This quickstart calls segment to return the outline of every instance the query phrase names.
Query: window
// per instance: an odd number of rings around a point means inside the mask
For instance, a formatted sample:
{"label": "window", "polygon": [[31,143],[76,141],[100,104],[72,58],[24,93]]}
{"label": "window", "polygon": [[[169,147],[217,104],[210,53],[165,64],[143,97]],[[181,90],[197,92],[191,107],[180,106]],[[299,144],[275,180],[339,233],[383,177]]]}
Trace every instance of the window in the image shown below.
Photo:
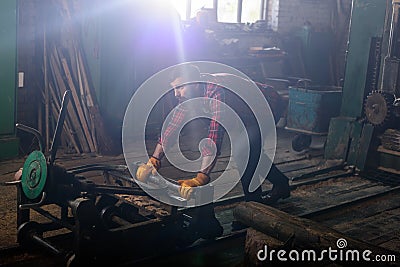
{"label": "window", "polygon": [[192,0],[191,3],[191,18],[195,17],[197,12],[198,11],[202,8],[213,8],[213,0]]}
{"label": "window", "polygon": [[237,21],[238,4],[238,0],[219,0],[218,2],[217,13],[217,17],[219,22],[225,22],[236,23]]}
{"label": "window", "polygon": [[186,17],[187,1],[185,0],[170,0],[171,4],[172,4],[179,14],[181,19],[184,20],[188,19]]}
{"label": "window", "polygon": [[[220,0],[216,1],[212,0],[169,0],[170,2],[178,12],[180,15],[182,20],[187,20],[195,17],[197,12],[202,8],[210,9],[214,8],[214,2],[217,2],[217,18],[219,22],[235,23],[239,22],[238,19],[238,13],[241,9],[241,23],[252,23],[256,21],[261,19],[262,15],[261,9],[263,8],[263,3],[266,0]],[[239,4],[241,3],[242,8],[239,10]],[[190,17],[186,16],[190,13]]]}
{"label": "window", "polygon": [[[186,0],[170,0],[170,2],[174,7],[180,15],[181,19],[183,20],[187,20],[196,16],[197,11],[198,11],[202,8],[213,8],[213,0],[191,0],[190,2],[190,6],[186,4],[189,2]],[[190,18],[187,17],[187,13],[189,6],[190,8]]]}
{"label": "window", "polygon": [[261,19],[262,0],[243,0],[242,5],[242,9],[241,22],[244,23],[252,23],[256,21]]}

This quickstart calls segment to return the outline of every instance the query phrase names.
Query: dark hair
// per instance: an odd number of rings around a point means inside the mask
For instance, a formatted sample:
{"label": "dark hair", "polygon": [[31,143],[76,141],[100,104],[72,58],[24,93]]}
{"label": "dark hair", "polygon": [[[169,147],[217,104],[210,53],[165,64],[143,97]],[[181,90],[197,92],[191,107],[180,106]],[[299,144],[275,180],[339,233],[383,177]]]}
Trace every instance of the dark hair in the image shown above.
{"label": "dark hair", "polygon": [[186,79],[187,81],[192,80],[196,80],[200,78],[200,71],[198,67],[194,65],[188,64],[184,64],[186,65],[181,65],[173,68],[173,70],[170,77],[172,83],[175,79],[179,77],[183,77],[185,81]]}

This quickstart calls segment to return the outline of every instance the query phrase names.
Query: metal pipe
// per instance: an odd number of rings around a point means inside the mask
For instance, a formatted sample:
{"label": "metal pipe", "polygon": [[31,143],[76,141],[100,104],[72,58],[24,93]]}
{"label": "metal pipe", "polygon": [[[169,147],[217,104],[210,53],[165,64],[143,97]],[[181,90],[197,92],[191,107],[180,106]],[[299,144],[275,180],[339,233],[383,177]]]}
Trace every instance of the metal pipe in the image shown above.
{"label": "metal pipe", "polygon": [[144,196],[148,196],[148,194],[142,190],[137,188],[129,187],[118,186],[102,185],[95,185],[94,190],[97,193],[102,193],[121,194],[135,195]]}
{"label": "metal pipe", "polygon": [[32,234],[31,237],[33,241],[34,241],[41,246],[42,246],[49,250],[50,252],[56,254],[54,255],[58,255],[62,254],[61,250],[58,249],[54,246],[40,237],[35,234]]}
{"label": "metal pipe", "polygon": [[42,197],[39,202],[35,203],[21,204],[20,204],[18,208],[21,210],[27,209],[34,208],[42,206],[45,202],[47,196],[45,192],[43,192]]}
{"label": "metal pipe", "polygon": [[0,186],[15,186],[20,184],[21,182],[21,180],[16,181],[2,182],[0,182]]}
{"label": "metal pipe", "polygon": [[239,0],[238,2],[237,17],[237,22],[240,23],[241,23],[242,16],[242,12],[243,0]]}
{"label": "metal pipe", "polygon": [[66,222],[54,216],[47,211],[44,210],[40,208],[33,208],[34,210],[43,216],[60,225],[63,227],[68,229],[72,231],[74,230],[74,226],[73,225]]}
{"label": "metal pipe", "polygon": [[126,226],[131,225],[133,224],[128,221],[118,216],[115,215],[111,217],[111,221],[121,226]]}
{"label": "metal pipe", "polygon": [[125,171],[129,168],[125,165],[116,165],[96,164],[87,164],[89,165],[85,165],[72,168],[71,168],[66,171],[73,174],[77,174],[90,171],[102,170],[113,171]]}
{"label": "metal pipe", "polygon": [[51,166],[54,162],[56,154],[58,148],[62,130],[67,110],[66,111],[66,107],[68,103],[71,91],[67,90],[64,94],[62,100],[61,107],[56,127],[53,138],[51,147],[49,151],[50,151],[49,165],[50,164]]}

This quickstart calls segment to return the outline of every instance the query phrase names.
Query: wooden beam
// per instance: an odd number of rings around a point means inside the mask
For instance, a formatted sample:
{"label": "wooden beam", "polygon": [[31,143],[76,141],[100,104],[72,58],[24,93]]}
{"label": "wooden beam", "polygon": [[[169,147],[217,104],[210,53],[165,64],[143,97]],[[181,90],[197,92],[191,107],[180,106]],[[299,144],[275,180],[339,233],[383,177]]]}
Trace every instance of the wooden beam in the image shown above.
{"label": "wooden beam", "polygon": [[[72,105],[67,105],[68,115],[71,119],[72,123],[77,135],[83,152],[85,153],[90,152],[88,144],[83,132],[82,128],[80,127],[80,123],[76,113],[75,110]],[[54,47],[53,53],[52,53],[50,58],[52,70],[55,77],[56,82],[60,94],[63,94],[67,89],[62,76],[60,68],[60,64],[58,54],[56,47]]]}
{"label": "wooden beam", "polygon": [[372,251],[373,255],[381,254],[382,255],[394,255],[399,256],[397,252],[391,251],[381,247],[377,246],[352,238],[319,223],[306,219],[291,215],[269,206],[254,202],[244,202],[235,207],[234,212],[234,216],[238,221],[283,242],[293,239],[293,247],[307,249],[313,249],[319,251],[329,248],[338,249],[337,244],[338,240],[343,239],[348,243],[344,249],[353,250],[357,250],[361,253],[366,250]]}
{"label": "wooden beam", "polygon": [[81,105],[80,100],[77,94],[77,92],[70,73],[68,64],[65,58],[61,58],[61,61],[67,81],[69,87],[71,91],[74,103],[84,132],[90,149],[90,152],[96,152],[91,135],[90,131],[89,130],[87,122],[83,112],[83,109]]}

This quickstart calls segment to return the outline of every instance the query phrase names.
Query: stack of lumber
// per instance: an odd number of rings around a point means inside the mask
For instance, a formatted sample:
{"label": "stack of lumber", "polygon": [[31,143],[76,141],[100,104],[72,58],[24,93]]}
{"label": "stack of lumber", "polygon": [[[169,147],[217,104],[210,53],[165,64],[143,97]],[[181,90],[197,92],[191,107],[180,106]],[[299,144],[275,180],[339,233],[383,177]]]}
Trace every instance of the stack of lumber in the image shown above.
{"label": "stack of lumber", "polygon": [[56,28],[52,25],[45,25],[43,49],[43,67],[44,87],[42,92],[44,108],[44,114],[42,115],[44,123],[43,136],[45,136],[46,147],[49,148],[53,139],[54,123],[57,119],[59,114],[62,97],[67,90],[71,90],[71,97],[67,109],[67,113],[61,137],[61,144],[73,149],[75,153],[79,154],[84,153],[92,153],[105,154],[111,151],[113,146],[112,141],[106,131],[104,123],[101,116],[94,89],[91,82],[90,73],[85,60],[85,55],[82,47],[80,30],[81,26],[76,20],[78,11],[74,10],[74,1],[68,0],[52,0],[52,10],[59,18],[59,23]]}
{"label": "stack of lumber", "polygon": [[387,149],[400,152],[400,131],[395,129],[387,129],[382,136],[381,139],[382,146]]}

